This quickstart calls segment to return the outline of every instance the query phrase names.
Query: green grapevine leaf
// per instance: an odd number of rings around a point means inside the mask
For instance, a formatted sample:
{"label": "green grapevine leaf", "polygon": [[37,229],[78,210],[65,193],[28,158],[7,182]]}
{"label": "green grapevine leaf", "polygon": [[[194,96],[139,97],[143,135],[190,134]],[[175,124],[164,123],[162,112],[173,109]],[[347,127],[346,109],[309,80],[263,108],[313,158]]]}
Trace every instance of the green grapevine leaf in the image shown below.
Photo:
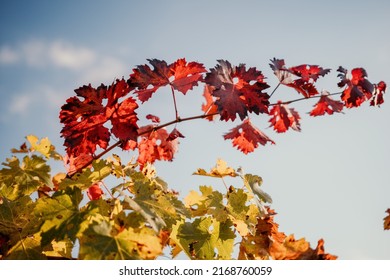
{"label": "green grapevine leaf", "polygon": [[213,218],[209,217],[196,218],[193,222],[186,222],[183,220],[174,225],[172,229],[171,238],[176,244],[180,246],[185,253],[190,257],[194,259],[213,259],[215,254],[214,249],[210,241],[211,235],[209,229],[212,224],[212,219]]}
{"label": "green grapevine leaf", "polygon": [[25,195],[29,195],[38,190],[39,187],[52,185],[50,174],[50,167],[46,163],[45,159],[35,155],[24,157],[21,164],[17,157],[8,158],[6,163],[2,164],[7,167],[0,170],[0,195],[1,195],[11,200],[14,200]]}
{"label": "green grapevine leaf", "polygon": [[88,189],[92,185],[102,180],[111,174],[112,169],[111,168],[111,164],[107,160],[99,159],[92,162],[92,168],[87,168],[81,173],[76,174],[70,178],[66,178],[61,181],[59,185],[59,189],[65,189],[68,187],[77,187],[83,190]]}
{"label": "green grapevine leaf", "polygon": [[46,259],[45,255],[42,254],[42,250],[40,242],[40,238],[38,233],[35,233],[37,234],[27,236],[23,238],[22,238],[8,251],[8,255],[5,259],[16,260],[33,260]]}
{"label": "green grapevine leaf", "polygon": [[214,226],[212,238],[212,242],[214,243],[216,248],[218,252],[218,259],[231,259],[231,255],[233,251],[234,240],[236,236],[232,229],[232,222],[229,220],[225,221],[227,222],[222,222],[214,221],[213,226]]}
{"label": "green grapevine leaf", "polygon": [[259,215],[259,211],[256,206],[257,205],[251,204],[247,205],[247,202],[252,198],[242,189],[235,189],[234,187],[230,187],[227,196],[227,200],[228,200],[226,208],[233,223],[236,228],[241,236],[245,236],[249,233],[253,233],[255,226],[257,222],[257,218]]}
{"label": "green grapevine leaf", "polygon": [[178,220],[180,220],[182,215],[189,216],[189,214],[183,203],[179,199],[177,193],[172,191],[167,188],[167,184],[158,177],[149,177],[142,173],[131,169],[127,172],[130,177],[131,181],[128,185],[128,189],[134,196],[131,200],[127,199],[127,201],[132,209],[136,211],[141,211],[142,215],[150,221],[149,217],[156,217],[155,222],[159,223],[155,229],[160,229],[161,225],[166,226],[169,228]]}
{"label": "green grapevine leaf", "polygon": [[171,238],[188,256],[194,259],[230,259],[233,250],[233,246],[235,235],[231,228],[232,225],[230,221],[221,223],[210,217],[203,217],[195,219],[193,222],[186,222],[183,220],[174,225],[172,229]]}
{"label": "green grapevine leaf", "polygon": [[72,189],[69,188],[65,190],[58,191],[51,197],[46,197],[39,200],[34,211],[37,216],[44,220],[44,223],[41,228],[42,244],[44,246],[48,244],[53,240],[60,241],[68,238],[73,241],[74,241],[79,234],[88,226],[89,222],[88,217],[92,215],[95,211],[88,207],[81,210],[78,208],[83,196],[80,189],[76,188]]}
{"label": "green grapevine leaf", "polygon": [[91,224],[83,234],[80,239],[80,246],[79,259],[98,259],[107,260],[111,259],[115,260],[138,259],[154,259],[162,253],[162,247],[160,243],[160,239],[157,237],[152,229],[145,227],[138,229],[128,228],[121,231],[115,230],[114,221],[102,221],[104,222]]}
{"label": "green grapevine leaf", "polygon": [[184,199],[186,207],[190,210],[193,217],[200,216],[207,214],[211,215],[218,221],[223,222],[228,218],[228,214],[223,203],[223,197],[222,193],[213,190],[212,187],[204,186],[199,187],[202,195],[195,191],[191,191]]}
{"label": "green grapevine leaf", "polygon": [[28,259],[43,258],[40,247],[39,236],[36,235],[39,229],[41,223],[32,213],[35,206],[30,197],[28,195],[14,201],[10,201],[5,198],[0,199],[0,236],[6,237],[8,241],[8,249],[5,255],[10,259]]}

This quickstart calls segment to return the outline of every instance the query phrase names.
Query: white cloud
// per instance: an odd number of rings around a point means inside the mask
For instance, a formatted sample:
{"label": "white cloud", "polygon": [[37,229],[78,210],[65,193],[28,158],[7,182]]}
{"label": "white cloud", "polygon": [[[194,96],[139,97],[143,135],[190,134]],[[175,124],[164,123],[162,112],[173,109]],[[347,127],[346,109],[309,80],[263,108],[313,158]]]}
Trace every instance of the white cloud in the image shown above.
{"label": "white cloud", "polygon": [[0,48],[0,64],[12,64],[18,61],[20,58],[19,54],[14,50],[7,46]]}
{"label": "white cloud", "polygon": [[96,61],[93,67],[88,68],[81,77],[82,81],[79,82],[84,83],[91,83],[92,85],[96,85],[102,83],[109,84],[114,81],[115,78],[122,78],[123,75],[126,79],[126,75],[129,75],[130,73],[129,69],[127,69],[126,65],[118,59],[111,57],[105,56],[107,57],[100,57],[98,61]]}
{"label": "white cloud", "polygon": [[[96,59],[96,55],[94,51],[85,47],[75,46],[62,40],[57,40],[49,42],[41,40],[31,40],[20,44],[13,49],[3,47],[2,50],[10,50],[16,57],[20,57],[23,62],[32,67],[39,67],[48,66],[73,70],[81,70],[91,65]],[[12,62],[17,62],[16,60]]]}
{"label": "white cloud", "polygon": [[[0,45],[0,64],[3,68],[13,64],[24,67],[29,72],[35,71],[37,67],[42,74],[42,79],[38,78],[33,82],[14,91],[13,96],[4,112],[0,112],[0,120],[4,120],[9,116],[16,116],[27,117],[44,101],[46,107],[50,110],[58,110],[65,102],[68,97],[74,95],[73,88],[91,83],[93,86],[97,86],[101,83],[107,84],[111,84],[115,78],[128,77],[130,70],[125,63],[113,54],[105,54],[93,49],[83,46],[76,45],[64,40],[53,40],[51,41],[34,39],[13,46],[7,45]],[[72,85],[70,90],[68,85],[63,82],[71,80]],[[67,79],[57,78],[62,75]]]}
{"label": "white cloud", "polygon": [[48,55],[50,62],[56,66],[61,67],[72,69],[81,69],[85,68],[89,66],[96,60],[96,56],[95,52],[87,48],[83,47],[75,47],[68,43],[61,41],[55,41],[48,46]]}
{"label": "white cloud", "polygon": [[20,43],[12,47],[8,46],[0,46],[0,64],[7,65],[20,63],[35,68],[60,69],[72,71],[76,73],[80,80],[77,82],[94,84],[97,83],[110,83],[116,78],[128,75],[127,66],[120,60],[111,54],[103,54],[93,49],[83,46],[78,46],[64,40],[56,40],[48,41],[35,39]]}
{"label": "white cloud", "polygon": [[24,115],[33,102],[33,96],[27,94],[23,94],[14,97],[9,106],[9,113],[20,115]]}
{"label": "white cloud", "polygon": [[33,40],[24,43],[17,47],[15,51],[19,53],[19,55],[21,58],[22,62],[27,63],[27,65],[34,67],[41,67],[47,65],[48,61],[47,56],[47,45],[42,41],[37,40]]}

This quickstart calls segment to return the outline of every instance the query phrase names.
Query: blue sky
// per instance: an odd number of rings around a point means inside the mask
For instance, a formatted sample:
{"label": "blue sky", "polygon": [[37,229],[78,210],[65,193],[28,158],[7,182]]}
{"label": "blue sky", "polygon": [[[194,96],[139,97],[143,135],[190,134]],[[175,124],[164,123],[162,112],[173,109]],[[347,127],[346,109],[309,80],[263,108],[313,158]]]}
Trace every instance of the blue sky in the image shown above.
{"label": "blue sky", "polygon": [[[144,64],[148,58],[162,59],[170,63],[181,57],[203,63],[208,68],[215,67],[217,59],[225,59],[234,64],[243,63],[262,70],[272,88],[278,84],[267,63],[274,57],[285,59],[287,67],[306,63],[331,68],[332,72],[318,82],[318,88],[338,92],[336,70],[340,65],[346,68],[364,67],[371,82],[376,83],[383,80],[390,84],[390,39],[388,32],[390,25],[390,1],[209,1],[1,1],[0,8],[0,154],[2,161],[11,155],[9,150],[22,144],[26,135],[48,136],[61,153],[63,140],[58,136],[61,129],[58,117],[60,107],[77,87],[90,83],[95,87],[101,83],[110,84],[115,78],[128,77],[135,65]],[[289,131],[284,134],[276,134],[269,127],[268,118],[254,116],[251,121],[275,141],[277,145],[261,147],[248,156],[243,155],[221,137],[236,124],[210,123],[203,120],[179,124],[177,128],[185,135],[174,161],[156,164],[159,175],[184,196],[201,184],[221,185],[220,181],[212,181],[190,175],[199,167],[208,169],[213,166],[218,158],[223,158],[233,167],[243,166],[246,171],[263,176],[265,190],[272,196],[277,214],[276,219],[282,231],[295,234],[296,238],[306,237],[314,247],[318,239],[325,238],[325,250],[344,259],[390,259],[390,233],[383,231],[383,220],[386,209],[390,207],[389,143],[390,137],[389,123],[390,111],[385,94],[385,104],[379,108],[373,108],[364,103],[360,109],[345,110],[345,114],[313,118],[306,114],[313,107],[311,102],[294,103],[293,107],[300,111],[302,132]],[[174,114],[170,93],[162,90],[138,112],[141,117],[149,113],[159,115],[163,121],[173,120]],[[184,97],[178,96],[180,115],[184,117],[201,113],[200,109],[202,89],[198,88]],[[280,88],[273,97],[274,101],[299,97],[292,89]],[[123,159],[129,159],[133,154],[123,153]]]}

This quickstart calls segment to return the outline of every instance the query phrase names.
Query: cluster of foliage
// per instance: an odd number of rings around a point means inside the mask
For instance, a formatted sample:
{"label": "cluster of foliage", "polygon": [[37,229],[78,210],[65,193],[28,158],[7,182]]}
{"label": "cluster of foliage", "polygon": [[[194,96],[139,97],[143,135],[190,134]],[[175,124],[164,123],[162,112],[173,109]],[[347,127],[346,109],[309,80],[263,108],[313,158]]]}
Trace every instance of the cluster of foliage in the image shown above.
{"label": "cluster of foliage", "polygon": [[[223,194],[209,186],[200,186],[199,192],[192,190],[182,202],[178,197],[178,193],[168,188],[166,183],[158,177],[152,164],[145,166],[142,171],[138,171],[135,163],[122,164],[120,158],[116,155],[105,160],[101,159],[94,161],[91,167],[71,178],[62,172],[51,177],[48,159],[61,159],[47,138],[40,140],[33,136],[28,136],[28,144],[13,152],[25,154],[21,163],[16,155],[6,161],[6,168],[1,170],[0,237],[0,257],[6,259],[72,259],[76,239],[79,244],[77,259],[154,259],[162,255],[165,248],[170,248],[172,258],[183,252],[191,259],[232,259],[234,251],[234,244],[240,236],[237,259],[332,259],[336,257],[324,252],[322,239],[314,250],[305,239],[296,240],[292,234],[288,236],[278,230],[278,225],[273,221],[274,211],[265,206],[258,206],[271,201],[266,193],[258,197],[251,191],[254,184],[261,184],[261,178],[255,175],[238,173],[221,159],[209,173],[200,168],[193,174],[221,178],[226,176],[239,178],[241,185],[237,188],[230,185]],[[101,185],[109,176],[118,179],[118,185],[106,190],[108,197],[102,198],[100,188],[89,187]],[[90,200],[85,203],[83,192],[87,190]]]}
{"label": "cluster of foliage", "polygon": [[[224,135],[224,140],[231,140],[233,145],[246,154],[254,151],[260,145],[276,143],[250,121],[249,114],[267,115],[271,126],[279,133],[283,133],[290,129],[300,131],[300,115],[294,108],[288,107],[292,102],[314,98],[319,99],[310,113],[311,117],[342,112],[343,108],[359,107],[364,101],[369,101],[371,106],[377,106],[383,103],[383,95],[387,85],[382,81],[375,85],[368,80],[366,71],[362,68],[354,68],[349,72],[341,66],[338,70],[340,79],[338,86],[343,88],[342,92],[331,94],[327,91],[318,92],[314,84],[331,71],[315,65],[305,64],[288,68],[282,59],[272,59],[270,65],[279,82],[271,94],[264,92],[269,87],[262,72],[253,67],[248,69],[244,64],[234,66],[226,60],[219,60],[217,65],[208,71],[199,62],[188,62],[184,59],[179,59],[171,64],[155,59],[149,61],[153,68],[148,65],[141,65],[135,68],[128,79],[118,79],[109,86],[101,84],[97,89],[90,85],[81,87],[75,90],[77,95],[68,99],[61,109],[60,120],[63,125],[61,133],[64,138],[70,170],[68,174],[77,173],[89,165],[95,158],[99,158],[113,148],[119,146],[124,150],[138,150],[138,162],[142,168],[146,163],[153,163],[157,160],[172,160],[177,150],[178,138],[185,137],[176,127],[169,132],[165,128],[170,125],[199,118],[213,120],[219,116],[220,121],[235,121],[237,117],[243,122]],[[141,125],[136,112],[140,105],[150,100],[159,89],[166,86],[170,87],[174,101],[175,119],[162,125],[158,116],[151,114],[146,115],[149,124]],[[184,118],[179,115],[175,95],[178,91],[185,95],[200,83],[204,83],[205,102],[201,107],[203,114]],[[270,98],[280,85],[292,88],[303,97],[293,100],[270,103]],[[111,137],[118,138],[117,142],[109,146]],[[340,100],[333,100],[331,95],[340,95]],[[104,150],[96,156],[97,148]]]}
{"label": "cluster of foliage", "polygon": [[[262,177],[229,167],[223,160],[218,160],[216,166],[209,171],[200,168],[193,174],[234,180],[234,184],[225,185],[226,192],[222,192],[210,186],[200,186],[198,191],[191,190],[183,202],[176,191],[169,189],[166,183],[157,176],[153,163],[157,160],[172,161],[178,148],[178,139],[185,136],[175,127],[178,123],[195,119],[235,121],[237,117],[243,122],[224,135],[224,140],[232,140],[232,145],[245,154],[253,152],[258,146],[276,143],[251,122],[249,114],[268,116],[270,125],[279,134],[291,129],[300,132],[300,115],[290,104],[297,101],[318,98],[309,115],[318,116],[342,112],[344,108],[358,107],[367,100],[372,107],[382,104],[386,85],[383,81],[376,84],[369,82],[364,68],[355,68],[349,72],[342,67],[338,68],[340,93],[318,92],[315,85],[318,79],[329,73],[331,69],[305,64],[288,68],[282,59],[272,59],[270,65],[279,83],[269,95],[266,91],[269,87],[261,71],[244,65],[234,66],[224,60],[219,60],[217,65],[208,71],[201,63],[179,59],[171,64],[153,58],[149,64],[135,67],[128,80],[118,79],[109,86],[101,84],[97,89],[89,85],[75,89],[76,96],[69,98],[60,110],[60,120],[63,125],[61,135],[65,139],[66,155],[61,157],[47,138],[39,139],[31,134],[19,149],[13,149],[14,156],[8,159],[0,173],[0,258],[13,259],[72,258],[76,242],[78,246],[77,259],[156,259],[169,247],[172,258],[183,252],[192,259],[335,259],[335,256],[325,253],[323,240],[318,241],[317,247],[313,249],[305,239],[296,239],[279,231],[278,226],[274,221],[275,211],[269,207],[272,198],[261,189]],[[146,115],[148,123],[141,126],[136,110],[155,95],[159,88],[170,86],[176,118],[162,125],[159,117],[153,114]],[[205,103],[201,105],[202,114],[183,118],[179,115],[175,94],[179,92],[185,95],[199,84],[204,84]],[[293,89],[302,96],[293,100],[271,103],[270,99],[281,84]],[[136,158],[125,165],[115,153],[106,159],[102,157],[115,148],[138,151]],[[67,169],[66,173],[51,174],[50,160],[64,160]],[[389,217],[385,221],[385,228],[389,229]],[[236,256],[233,244],[239,244]],[[118,139],[115,143],[109,143],[111,138]],[[169,132],[166,127],[176,124]],[[84,193],[90,199],[84,201]],[[340,100],[332,99],[339,94]]]}

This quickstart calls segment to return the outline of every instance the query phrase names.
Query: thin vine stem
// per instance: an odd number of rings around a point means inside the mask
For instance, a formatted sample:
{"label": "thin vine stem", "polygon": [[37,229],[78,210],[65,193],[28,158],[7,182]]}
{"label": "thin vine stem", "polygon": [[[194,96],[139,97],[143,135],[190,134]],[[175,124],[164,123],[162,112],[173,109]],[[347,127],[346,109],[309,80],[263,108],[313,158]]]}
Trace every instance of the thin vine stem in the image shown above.
{"label": "thin vine stem", "polygon": [[[316,95],[314,96],[304,97],[292,100],[281,102],[281,104],[285,104],[285,105],[305,100],[317,98],[321,98],[322,95]],[[335,93],[331,93],[325,96],[330,96],[339,95],[343,93],[341,92],[337,92]],[[269,104],[269,106],[273,106],[279,104],[277,103],[273,103]]]}
{"label": "thin vine stem", "polygon": [[174,105],[175,113],[176,120],[180,119],[179,118],[177,106],[176,98],[174,89],[172,85],[170,86],[171,88],[173,100]]}
{"label": "thin vine stem", "polygon": [[270,99],[272,96],[276,91],[281,84],[280,81],[277,86],[274,88],[269,97]]}

